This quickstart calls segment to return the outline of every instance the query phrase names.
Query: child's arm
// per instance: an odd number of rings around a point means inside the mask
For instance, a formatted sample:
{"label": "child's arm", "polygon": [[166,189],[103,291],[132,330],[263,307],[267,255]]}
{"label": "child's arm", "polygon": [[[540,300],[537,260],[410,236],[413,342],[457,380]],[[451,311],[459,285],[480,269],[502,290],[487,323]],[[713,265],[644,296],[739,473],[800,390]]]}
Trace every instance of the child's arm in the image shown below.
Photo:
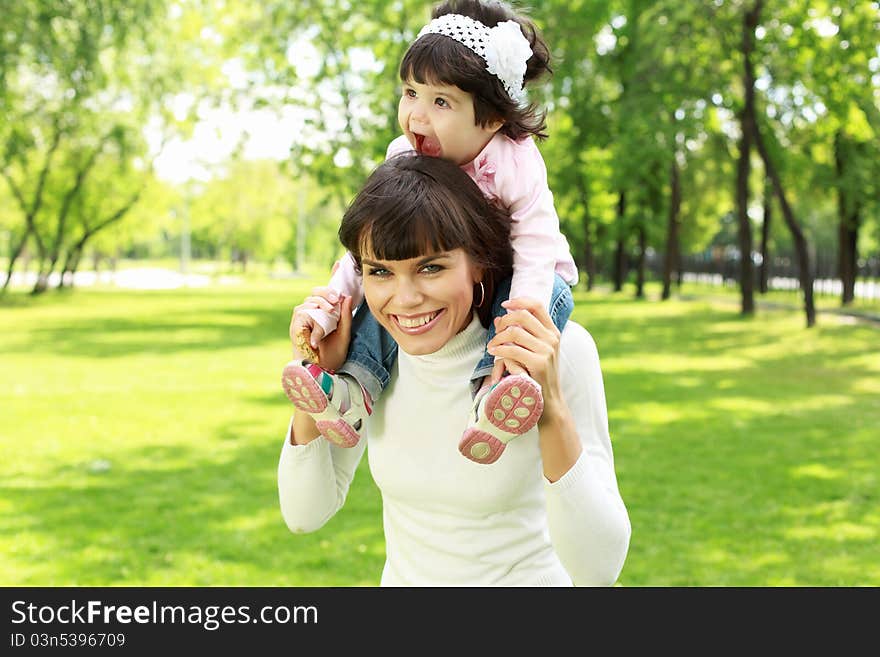
{"label": "child's arm", "polygon": [[546,166],[541,155],[533,141],[529,139],[516,145],[513,154],[513,166],[500,168],[496,182],[501,200],[506,203],[511,213],[511,244],[514,252],[512,281],[510,298],[524,297],[535,298],[548,306],[551,297],[555,272],[559,273],[570,286],[577,282],[577,268],[571,256],[566,238],[560,231],[559,220],[553,202],[553,195],[547,184]]}
{"label": "child's arm", "polygon": [[[344,295],[352,297],[352,307],[359,305],[363,298],[361,279],[355,270],[355,264],[351,255],[348,253],[340,260],[327,286],[340,295]],[[338,313],[330,313],[320,309],[310,309],[305,311],[317,326],[322,329],[321,335],[315,337],[322,338],[335,330],[338,322]]]}

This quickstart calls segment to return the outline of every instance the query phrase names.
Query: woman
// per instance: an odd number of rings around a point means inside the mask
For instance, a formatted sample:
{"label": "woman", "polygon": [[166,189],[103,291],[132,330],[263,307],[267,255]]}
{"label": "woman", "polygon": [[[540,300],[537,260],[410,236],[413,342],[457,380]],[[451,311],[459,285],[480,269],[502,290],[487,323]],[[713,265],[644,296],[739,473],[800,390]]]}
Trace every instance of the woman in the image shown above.
{"label": "woman", "polygon": [[[403,155],[386,161],[373,173],[344,216],[339,236],[361,270],[366,303],[351,320],[351,300],[342,299],[340,328],[320,343],[321,366],[332,369],[344,361],[353,322],[370,311],[400,347],[387,390],[365,422],[366,440],[347,450],[321,438],[314,421],[306,412],[294,415],[281,453],[278,475],[281,510],[288,527],[295,533],[316,531],[341,508],[367,441],[371,472],[382,494],[386,553],[381,585],[445,586],[612,585],[620,573],[629,545],[630,523],[616,483],[601,373],[595,345],[585,329],[570,321],[560,334],[541,303],[521,298],[506,302],[507,314],[496,321],[490,353],[517,362],[542,386],[545,410],[538,425],[509,445],[491,470],[460,457],[456,444],[473,408],[469,375],[482,353],[490,314],[484,299],[492,298],[496,283],[510,274],[509,222],[485,199],[476,184],[456,165],[431,156]],[[305,310],[329,306],[321,287],[293,312],[292,331]]]}

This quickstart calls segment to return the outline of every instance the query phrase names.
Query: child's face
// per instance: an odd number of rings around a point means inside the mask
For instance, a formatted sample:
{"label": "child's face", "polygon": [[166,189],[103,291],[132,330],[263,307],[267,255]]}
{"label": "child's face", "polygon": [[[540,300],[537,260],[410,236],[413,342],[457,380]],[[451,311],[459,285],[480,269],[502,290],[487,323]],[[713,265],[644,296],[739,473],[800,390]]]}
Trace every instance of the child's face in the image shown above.
{"label": "child's face", "polygon": [[403,83],[398,112],[398,121],[405,135],[415,150],[426,155],[440,157],[462,165],[472,161],[483,149],[504,122],[498,121],[482,126],[476,125],[473,101],[473,95],[455,86],[440,84],[423,84],[410,80]]}

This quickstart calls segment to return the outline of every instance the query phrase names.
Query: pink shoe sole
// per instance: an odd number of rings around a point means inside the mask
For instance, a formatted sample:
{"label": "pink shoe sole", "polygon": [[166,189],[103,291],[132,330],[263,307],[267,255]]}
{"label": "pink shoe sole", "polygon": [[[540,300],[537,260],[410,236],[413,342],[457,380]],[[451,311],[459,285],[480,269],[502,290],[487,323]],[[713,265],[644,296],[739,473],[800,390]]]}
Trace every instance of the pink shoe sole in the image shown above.
{"label": "pink shoe sole", "polygon": [[493,436],[485,432],[475,428],[470,428],[465,431],[459,445],[459,450],[462,455],[471,460],[477,463],[484,464],[490,464],[495,462],[500,457],[506,445]]}
{"label": "pink shoe sole", "polygon": [[519,435],[528,431],[538,422],[543,412],[543,396],[540,388],[531,378],[518,375],[509,375],[501,380],[487,395],[484,408],[485,417],[495,426],[505,432],[515,435]]}
{"label": "pink shoe sole", "polygon": [[337,420],[322,420],[316,421],[316,426],[321,435],[331,442],[345,448],[350,448],[355,446],[361,437],[345,420],[339,419]]}
{"label": "pink shoe sole", "polygon": [[295,363],[290,363],[284,367],[282,375],[282,388],[289,399],[297,409],[310,414],[322,413],[329,406],[329,400],[323,391],[305,367]]}
{"label": "pink shoe sole", "polygon": [[509,441],[533,428],[543,414],[543,399],[540,386],[529,377],[518,375],[510,375],[501,380],[486,396],[482,405],[482,417],[478,418],[477,426],[468,428],[464,433],[459,444],[460,453],[477,464],[492,464],[500,457]]}
{"label": "pink shoe sole", "polygon": [[316,427],[323,437],[337,445],[348,448],[355,446],[359,440],[359,435],[355,429],[339,416],[335,408],[331,405],[327,396],[306,368],[296,363],[290,363],[284,367],[282,375],[282,387],[286,395],[294,406],[299,410],[313,416],[316,422]]}

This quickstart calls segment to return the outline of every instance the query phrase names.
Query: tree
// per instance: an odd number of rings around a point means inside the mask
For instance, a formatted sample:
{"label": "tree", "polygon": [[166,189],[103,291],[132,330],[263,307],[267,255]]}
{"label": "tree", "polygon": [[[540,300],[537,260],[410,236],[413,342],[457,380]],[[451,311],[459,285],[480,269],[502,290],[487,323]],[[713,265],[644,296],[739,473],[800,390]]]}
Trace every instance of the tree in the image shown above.
{"label": "tree", "polygon": [[[50,275],[62,261],[75,266],[87,242],[96,234],[123,219],[141,196],[158,149],[150,147],[145,130],[149,122],[160,144],[191,125],[191,116],[175,117],[168,105],[173,95],[186,86],[196,96],[213,80],[207,71],[214,63],[208,46],[190,36],[169,52],[163,40],[187,34],[198,14],[158,0],[119,3],[103,0],[90,3],[56,3],[46,0],[11,13],[17,38],[2,53],[2,106],[9,120],[0,127],[0,173],[18,206],[20,220],[13,234],[5,286],[9,284],[15,263],[27,243],[32,243],[40,266],[34,293],[45,291]],[[94,170],[115,163],[123,170],[140,170],[143,184],[104,217],[84,217],[80,211],[78,224],[72,220],[77,210],[89,207],[81,198],[90,191]],[[77,224],[82,230],[77,235],[70,233]],[[191,56],[194,49],[202,56]]]}

